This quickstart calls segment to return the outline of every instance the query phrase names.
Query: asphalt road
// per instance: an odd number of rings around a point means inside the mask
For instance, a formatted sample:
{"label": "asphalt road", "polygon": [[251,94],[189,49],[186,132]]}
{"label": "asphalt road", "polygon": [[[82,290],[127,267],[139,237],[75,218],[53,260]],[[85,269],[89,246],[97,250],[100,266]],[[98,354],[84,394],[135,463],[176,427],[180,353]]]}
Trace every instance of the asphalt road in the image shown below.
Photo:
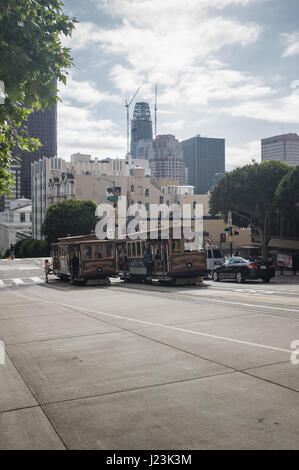
{"label": "asphalt road", "polygon": [[299,365],[291,363],[291,354],[295,360],[291,343],[299,338],[299,276],[278,278],[268,285],[258,281],[243,284],[206,282],[207,287],[162,287],[158,285],[126,284],[115,280],[110,287],[78,287],[51,278],[48,285],[44,283],[43,260],[0,261],[0,339],[5,345],[5,364],[0,366],[0,449],[299,449]]}

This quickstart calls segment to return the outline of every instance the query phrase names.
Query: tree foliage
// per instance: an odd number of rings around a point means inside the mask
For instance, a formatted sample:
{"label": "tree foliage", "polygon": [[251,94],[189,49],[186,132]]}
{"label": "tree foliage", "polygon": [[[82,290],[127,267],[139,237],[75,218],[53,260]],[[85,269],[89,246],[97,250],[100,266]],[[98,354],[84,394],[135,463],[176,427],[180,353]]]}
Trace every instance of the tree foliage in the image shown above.
{"label": "tree foliage", "polygon": [[263,256],[268,258],[268,245],[271,238],[272,223],[273,217],[276,217],[278,208],[278,201],[276,193],[277,188],[283,177],[289,173],[289,167],[284,163],[277,161],[263,161],[265,162],[249,164],[225,174],[218,182],[211,192],[210,203],[210,211],[211,215],[215,215],[220,214],[226,221],[228,210],[232,211],[233,215],[233,223],[238,226],[250,225],[253,229],[257,231],[262,240]]}
{"label": "tree foliage", "polygon": [[90,200],[85,201],[77,200],[66,200],[50,206],[47,210],[45,218],[42,226],[42,230],[49,244],[55,242],[58,238],[68,236],[82,235],[91,233],[95,228],[97,222],[97,218],[95,212],[97,205],[96,203]]}
{"label": "tree foliage", "polygon": [[76,21],[63,13],[63,3],[58,0],[10,0],[0,3],[0,80],[4,82],[6,96],[4,104],[0,104],[0,195],[7,190],[11,182],[9,169],[12,162],[12,151],[14,147],[24,150],[33,151],[39,146],[39,142],[26,134],[26,128],[22,125],[34,109],[44,109],[53,105],[58,100],[57,95],[56,80],[66,83],[67,70],[72,66],[72,60],[69,49],[62,46],[61,35],[70,36]]}
{"label": "tree foliage", "polygon": [[278,199],[278,204],[281,209],[290,217],[299,216],[299,164],[290,170],[281,180],[276,191],[276,195]]}
{"label": "tree foliage", "polygon": [[50,251],[48,243],[44,240],[40,240],[29,238],[21,240],[14,245],[14,254],[16,258],[23,258],[44,257],[49,256]]}

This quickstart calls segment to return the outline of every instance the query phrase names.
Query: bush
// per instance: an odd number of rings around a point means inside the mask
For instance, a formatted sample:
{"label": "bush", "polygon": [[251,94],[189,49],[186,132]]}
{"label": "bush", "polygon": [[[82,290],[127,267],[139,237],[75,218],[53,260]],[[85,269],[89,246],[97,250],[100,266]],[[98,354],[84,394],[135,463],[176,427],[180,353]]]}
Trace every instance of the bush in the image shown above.
{"label": "bush", "polygon": [[14,252],[16,258],[24,258],[31,257],[29,258],[38,257],[45,257],[49,256],[50,251],[48,243],[44,240],[38,240],[30,238],[29,239],[25,239],[18,242],[14,245]]}

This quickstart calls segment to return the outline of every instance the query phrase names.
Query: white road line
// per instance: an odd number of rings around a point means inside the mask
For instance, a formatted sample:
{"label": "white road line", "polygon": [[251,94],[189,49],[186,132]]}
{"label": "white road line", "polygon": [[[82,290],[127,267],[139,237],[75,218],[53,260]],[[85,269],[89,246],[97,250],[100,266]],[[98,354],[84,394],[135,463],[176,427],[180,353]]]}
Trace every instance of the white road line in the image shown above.
{"label": "white road line", "polygon": [[[132,318],[103,312],[95,310],[88,309],[77,305],[73,305],[48,301],[43,299],[38,299],[39,301],[48,303],[52,303],[61,306],[74,309],[78,311],[84,311],[101,315],[106,317],[118,319],[156,327],[192,334],[194,335],[207,337],[244,345],[262,348],[264,349],[285,352],[291,354],[295,351],[262,344],[258,343],[249,342],[233,338],[210,334],[198,331],[190,330],[169,325],[162,324],[148,321],[144,320],[140,320]],[[19,296],[35,300],[38,298],[34,297],[15,293],[14,294]]]}
{"label": "white road line", "polygon": [[4,283],[1,279],[0,281],[0,288],[4,287],[5,284]]}
{"label": "white road line", "polygon": [[24,281],[22,279],[14,278],[16,279],[11,279],[13,283],[14,281],[15,285],[20,285],[24,284]]}
{"label": "white road line", "polygon": [[30,277],[31,280],[37,283],[44,283],[44,281],[39,277]]}
{"label": "white road line", "polygon": [[158,327],[169,329],[201,336],[233,342],[262,348],[290,353],[294,351],[281,348],[255,343],[217,335],[210,334],[198,331],[190,330],[173,326],[142,320],[138,320],[133,318],[112,314],[102,312],[72,305],[65,304],[61,303],[56,303],[58,305],[79,310],[88,311],[86,312],[94,313],[108,317],[120,319],[148,325]]}
{"label": "white road line", "polygon": [[212,299],[207,297],[202,297],[203,299],[208,300],[212,302],[220,303],[229,305],[233,305],[250,307],[275,310],[283,311],[294,312],[299,314],[299,309],[292,309],[288,308],[271,306],[254,304],[249,304],[245,303],[237,302],[224,301],[216,299]]}

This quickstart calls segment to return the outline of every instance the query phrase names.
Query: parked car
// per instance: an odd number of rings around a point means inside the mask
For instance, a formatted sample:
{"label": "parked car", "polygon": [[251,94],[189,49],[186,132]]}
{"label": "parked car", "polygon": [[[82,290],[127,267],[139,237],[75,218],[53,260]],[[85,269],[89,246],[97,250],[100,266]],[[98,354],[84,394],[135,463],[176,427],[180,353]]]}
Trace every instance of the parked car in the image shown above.
{"label": "parked car", "polygon": [[218,281],[226,279],[233,279],[237,281],[235,282],[241,283],[248,279],[250,280],[255,279],[261,279],[265,282],[269,282],[275,275],[275,266],[272,264],[263,260],[249,261],[240,257],[230,257],[220,266],[214,268],[213,275],[213,280]]}

